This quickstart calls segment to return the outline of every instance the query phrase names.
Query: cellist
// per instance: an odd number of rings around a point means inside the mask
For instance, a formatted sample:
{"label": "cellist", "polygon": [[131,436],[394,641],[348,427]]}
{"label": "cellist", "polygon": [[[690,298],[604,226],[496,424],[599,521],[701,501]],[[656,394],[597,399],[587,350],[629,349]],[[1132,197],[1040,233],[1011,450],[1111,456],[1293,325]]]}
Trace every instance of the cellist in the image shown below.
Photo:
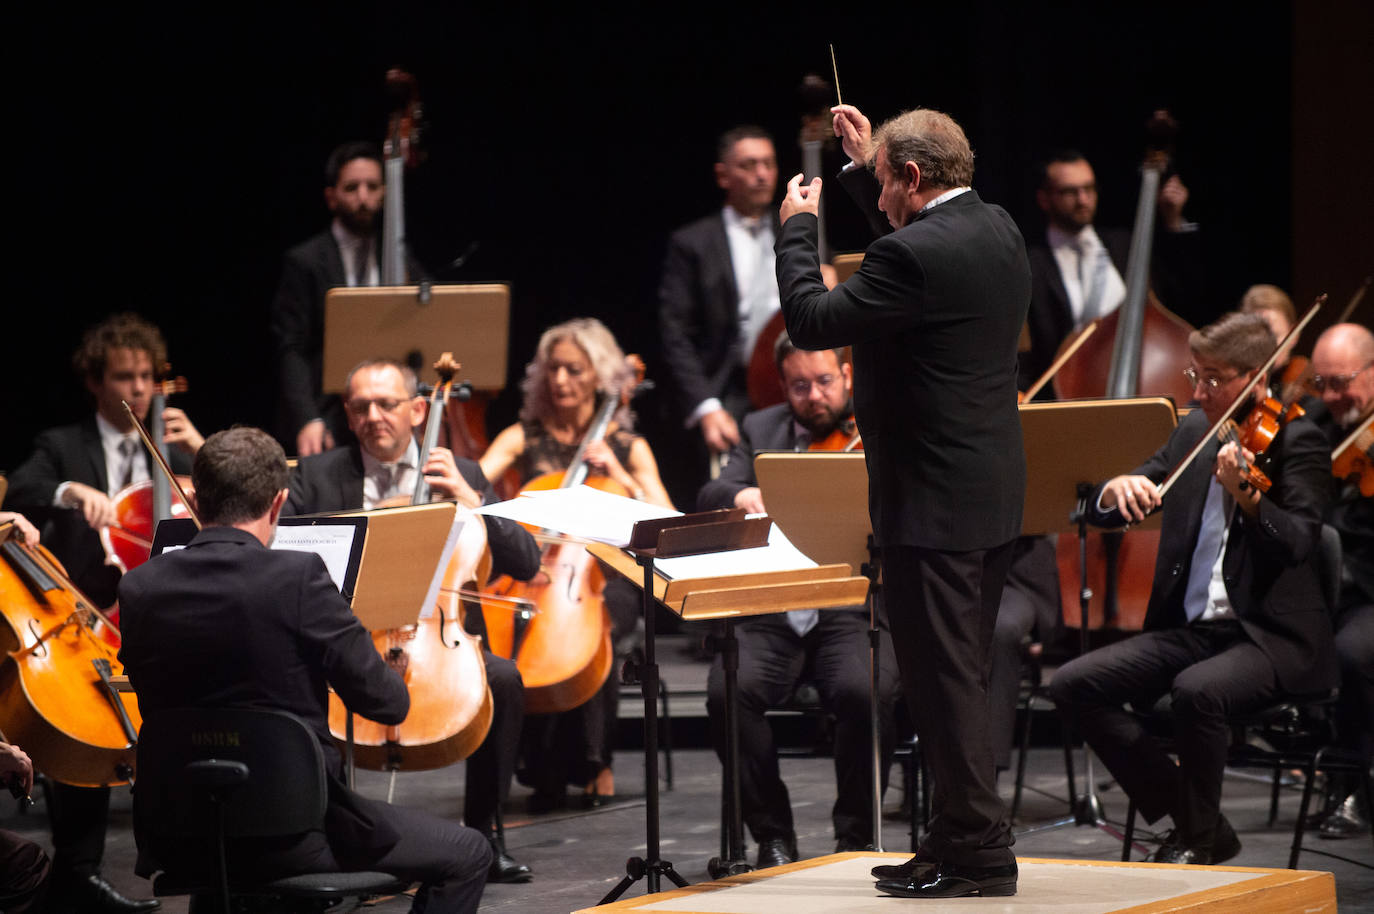
{"label": "cellist", "polygon": [[[524,399],[519,422],[502,430],[480,461],[485,477],[496,480],[514,466],[523,484],[538,476],[567,469],[605,396],[619,397],[626,377],[625,357],[610,331],[598,319],[576,318],[544,331],[522,385]],[[598,694],[578,709],[527,723],[526,775],[536,792],[530,803],[535,810],[552,808],[563,804],[566,782],[582,786],[592,801],[613,795],[612,742],[618,699],[618,678],[612,674]],[[630,497],[672,508],[647,440],[631,431],[629,408],[618,410],[615,427],[600,441],[588,444],[584,456],[591,470],[621,484]],[[619,578],[610,579],[603,597],[611,618],[612,640],[633,631],[641,610],[638,590]]]}
{"label": "cellist", "polygon": [[[95,412],[76,424],[48,429],[37,436],[33,452],[11,477],[7,503],[40,520],[45,544],[65,566],[72,580],[101,608],[113,604],[120,571],[108,562],[96,530],[116,520],[112,497],[126,485],[150,478],[152,464],[122,404],[126,400],[142,420],[146,420],[151,401],[156,367],[166,363],[168,349],[158,328],[132,313],[114,315],[87,331],[73,357],[73,365],[95,403]],[[124,897],[100,876],[110,789],[77,787],[55,784],[53,821],[54,853],[50,899],[61,907],[126,914],[158,908],[157,900],[136,901]],[[183,410],[168,407],[163,415],[173,470],[188,473],[191,459],[204,440]]]}
{"label": "cellist", "polygon": [[[355,366],[348,376],[343,402],[354,443],[301,459],[290,479],[286,516],[363,508],[370,509],[392,497],[414,492],[417,471],[423,474],[436,498],[451,498],[470,509],[497,497],[475,461],[454,456],[447,448],[433,448],[423,468],[416,466],[419,452],[413,433],[426,419],[426,400],[417,396],[415,374],[390,360],[371,360]],[[497,882],[526,882],[532,877],[529,868],[510,857],[493,829],[496,811],[509,793],[523,719],[524,691],[519,672],[511,660],[493,655],[484,641],[483,659],[493,699],[493,722],[481,747],[468,759],[463,821],[488,836],[493,853],[487,880]],[[531,535],[514,522],[490,517],[486,521],[495,572],[527,580],[539,570],[539,551]],[[481,612],[468,612],[465,622],[470,633],[483,634]]]}

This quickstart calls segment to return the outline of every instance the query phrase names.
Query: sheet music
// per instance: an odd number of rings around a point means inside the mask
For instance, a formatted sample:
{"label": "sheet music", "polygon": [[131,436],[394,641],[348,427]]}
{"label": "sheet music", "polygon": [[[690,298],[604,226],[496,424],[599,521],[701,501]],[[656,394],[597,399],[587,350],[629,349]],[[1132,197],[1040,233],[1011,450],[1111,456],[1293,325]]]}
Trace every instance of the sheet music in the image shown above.
{"label": "sheet music", "polygon": [[316,553],[323,559],[332,582],[342,591],[354,537],[358,528],[351,524],[330,524],[325,521],[309,525],[279,525],[270,548]]}
{"label": "sheet music", "polygon": [[711,577],[727,575],[793,570],[817,567],[817,563],[798,550],[775,523],[770,527],[768,546],[654,560],[655,571],[668,579]]}
{"label": "sheet music", "polygon": [[471,513],[465,513],[460,510],[455,513],[453,523],[447,536],[440,561],[436,568],[419,615],[420,620],[427,619],[435,614],[439,591],[460,536]]}
{"label": "sheet music", "polygon": [[629,543],[634,524],[642,520],[681,516],[681,512],[609,493],[584,485],[563,489],[525,492],[510,500],[478,508],[474,513],[508,518],[537,527],[592,541],[602,542],[622,548]]}

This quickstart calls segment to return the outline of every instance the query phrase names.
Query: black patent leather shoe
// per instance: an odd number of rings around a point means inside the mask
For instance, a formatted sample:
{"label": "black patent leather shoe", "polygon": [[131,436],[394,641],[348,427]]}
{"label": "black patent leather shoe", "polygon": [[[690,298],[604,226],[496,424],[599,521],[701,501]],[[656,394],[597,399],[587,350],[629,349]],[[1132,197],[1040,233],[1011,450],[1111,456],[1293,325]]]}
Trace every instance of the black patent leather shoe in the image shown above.
{"label": "black patent leather shoe", "polygon": [[917,879],[924,881],[925,877],[938,866],[938,861],[931,857],[925,855],[924,851],[919,850],[912,858],[900,864],[890,864],[874,866],[870,871],[875,880],[896,880],[908,882]]}
{"label": "black patent leather shoe", "polygon": [[514,859],[493,841],[492,846],[493,857],[489,867],[487,878],[487,883],[517,884],[530,882],[533,877],[532,872],[528,866],[520,863]]}
{"label": "black patent leather shoe", "polygon": [[797,852],[795,838],[780,837],[767,839],[759,842],[759,847],[756,868],[761,869],[793,863],[797,858]]}
{"label": "black patent leather shoe", "polygon": [[842,837],[837,840],[835,849],[835,853],[860,852],[871,852],[876,850],[872,844],[858,839],[847,837]]}
{"label": "black patent leather shoe", "polygon": [[76,911],[80,914],[145,914],[160,908],[160,902],[156,899],[131,899],[124,896],[102,877],[98,874],[90,874],[79,881],[72,893]]}
{"label": "black patent leather shoe", "polygon": [[1319,836],[1324,839],[1345,839],[1363,834],[1369,830],[1369,823],[1365,821],[1360,812],[1359,798],[1357,794],[1352,794],[1347,797],[1320,823]]}
{"label": "black patent leather shoe", "polygon": [[1153,862],[1190,865],[1212,865],[1222,863],[1236,856],[1241,850],[1241,842],[1226,817],[1220,816],[1210,846],[1186,843],[1174,830],[1168,833],[1163,844],[1153,858]]}
{"label": "black patent leather shoe", "polygon": [[1007,865],[987,867],[974,867],[943,863],[921,875],[915,875],[909,879],[880,880],[875,887],[880,891],[897,897],[912,898],[949,898],[975,896],[984,897],[1012,896],[1016,894],[1018,869],[1014,862]]}

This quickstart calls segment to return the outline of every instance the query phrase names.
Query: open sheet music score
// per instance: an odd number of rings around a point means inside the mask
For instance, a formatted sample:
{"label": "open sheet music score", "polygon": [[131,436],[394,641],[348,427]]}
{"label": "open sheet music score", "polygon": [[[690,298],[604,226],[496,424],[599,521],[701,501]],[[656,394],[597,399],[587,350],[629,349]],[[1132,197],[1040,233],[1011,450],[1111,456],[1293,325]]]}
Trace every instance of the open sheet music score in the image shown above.
{"label": "open sheet music score", "polygon": [[[680,512],[584,486],[524,493],[512,500],[478,508],[475,513],[503,517],[579,539],[605,543],[622,549],[629,544],[634,525],[643,520],[681,516]],[[771,530],[768,546],[655,560],[655,571],[667,579],[706,577],[816,567],[816,563],[800,552],[774,524]]]}

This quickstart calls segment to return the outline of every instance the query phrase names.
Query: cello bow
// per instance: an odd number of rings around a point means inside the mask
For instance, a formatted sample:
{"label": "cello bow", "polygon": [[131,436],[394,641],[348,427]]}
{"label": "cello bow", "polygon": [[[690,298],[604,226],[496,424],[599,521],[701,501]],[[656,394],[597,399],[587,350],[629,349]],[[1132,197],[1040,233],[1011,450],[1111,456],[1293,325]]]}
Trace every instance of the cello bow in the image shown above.
{"label": "cello bow", "polygon": [[170,467],[166,458],[159,449],[153,440],[148,430],[126,401],[121,402],[138,432],[143,442],[153,456],[160,470],[186,506],[189,514],[198,530],[203,528],[195,508]]}

